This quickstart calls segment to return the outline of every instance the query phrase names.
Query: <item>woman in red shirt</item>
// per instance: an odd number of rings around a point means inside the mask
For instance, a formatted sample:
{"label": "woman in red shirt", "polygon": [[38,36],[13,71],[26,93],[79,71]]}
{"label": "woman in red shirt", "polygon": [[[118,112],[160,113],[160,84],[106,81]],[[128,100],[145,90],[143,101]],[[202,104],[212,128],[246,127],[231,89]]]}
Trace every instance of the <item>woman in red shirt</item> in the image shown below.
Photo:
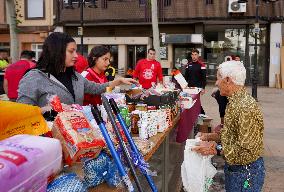
{"label": "woman in red shirt", "polygon": [[[108,81],[105,75],[105,71],[108,67],[110,63],[111,56],[110,51],[107,47],[103,46],[97,46],[93,48],[92,49],[88,56],[88,62],[89,68],[81,73],[83,77],[84,77],[90,81],[91,81],[102,84],[107,82]],[[97,106],[95,105],[100,104],[102,103],[100,95],[97,95],[85,94],[84,99],[83,105],[87,105],[91,104]]]}

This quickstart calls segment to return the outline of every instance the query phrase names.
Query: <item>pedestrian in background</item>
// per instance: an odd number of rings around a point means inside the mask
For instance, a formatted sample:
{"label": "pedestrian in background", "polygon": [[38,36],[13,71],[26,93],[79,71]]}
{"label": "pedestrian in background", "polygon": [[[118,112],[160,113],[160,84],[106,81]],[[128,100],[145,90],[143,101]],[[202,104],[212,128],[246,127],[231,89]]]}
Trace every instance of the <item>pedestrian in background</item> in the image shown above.
{"label": "pedestrian in background", "polygon": [[76,72],[77,71],[79,73],[81,73],[87,69],[89,65],[88,66],[88,62],[87,60],[84,56],[77,52],[78,57],[77,58],[76,62],[74,66]]}
{"label": "pedestrian in background", "polygon": [[133,74],[133,78],[138,79],[140,84],[141,84],[144,89],[148,89],[152,87],[152,83],[156,84],[159,83],[163,83],[163,78],[161,64],[157,61],[156,60],[155,61],[156,53],[155,49],[151,48],[147,50],[149,51],[148,52],[147,57],[148,58],[139,60],[137,64]]}
{"label": "pedestrian in background", "polygon": [[111,63],[107,66],[109,67],[105,70],[105,74],[108,81],[111,81],[115,79],[115,75],[116,71],[114,67],[113,67]]}
{"label": "pedestrian in background", "polygon": [[241,61],[240,56],[238,55],[235,56],[235,61]]}
{"label": "pedestrian in background", "polygon": [[7,65],[8,67],[9,62],[9,58],[8,51],[5,49],[0,49],[0,70],[2,70],[6,69]]}
{"label": "pedestrian in background", "polygon": [[6,69],[4,77],[4,81],[3,86],[4,90],[8,97],[10,101],[16,101],[16,100],[18,96],[18,91],[19,83],[22,78],[27,71],[35,67],[36,65],[32,60],[35,53],[33,51],[25,50],[23,51],[22,51],[20,56],[20,60],[8,66]]}
{"label": "pedestrian in background", "polygon": [[[220,65],[217,74],[217,78],[216,85],[219,87],[221,96],[227,96],[229,101],[224,119],[224,125],[220,135],[213,133],[202,134],[201,139],[200,146],[192,149],[203,155],[223,154],[225,159],[225,165],[224,169],[225,175],[225,188],[227,192],[245,191],[260,192],[264,183],[265,171],[263,157],[263,136],[264,126],[262,113],[255,100],[246,90],[244,86],[246,75],[246,69],[240,62],[234,61],[229,61]],[[221,141],[220,145],[209,140]]]}
{"label": "pedestrian in background", "polygon": [[[191,51],[191,55],[192,61],[188,63],[188,64],[185,71],[185,78],[187,82],[189,87],[197,87],[203,89],[201,90],[201,94],[202,96],[205,92],[206,80],[206,67],[204,63],[200,61],[199,56],[199,52],[196,48]],[[201,114],[205,114],[205,110],[204,112],[202,105],[201,107]]]}

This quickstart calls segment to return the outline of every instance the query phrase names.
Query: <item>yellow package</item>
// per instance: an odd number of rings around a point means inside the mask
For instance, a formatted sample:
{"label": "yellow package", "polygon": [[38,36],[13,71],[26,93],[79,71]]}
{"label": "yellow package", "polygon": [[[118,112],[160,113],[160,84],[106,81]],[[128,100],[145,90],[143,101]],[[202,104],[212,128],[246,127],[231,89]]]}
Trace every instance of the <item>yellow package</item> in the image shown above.
{"label": "yellow package", "polygon": [[35,106],[18,103],[6,101],[0,101],[0,140],[10,137],[14,135],[23,134],[37,135],[41,135],[49,131],[47,124],[41,113],[41,109],[39,107]]}

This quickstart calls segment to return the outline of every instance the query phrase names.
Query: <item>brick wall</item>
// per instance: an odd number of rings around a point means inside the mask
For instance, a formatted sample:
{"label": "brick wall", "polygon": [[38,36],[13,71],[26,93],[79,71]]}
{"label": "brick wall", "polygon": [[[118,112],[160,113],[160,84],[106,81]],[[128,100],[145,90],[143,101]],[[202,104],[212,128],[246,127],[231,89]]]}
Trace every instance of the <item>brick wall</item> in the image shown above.
{"label": "brick wall", "polygon": [[[160,9],[159,8],[160,21],[168,21],[189,20],[187,19],[197,20],[201,18],[206,19],[223,18],[232,19],[228,12],[228,0],[214,0],[214,4],[206,5],[206,0],[172,0],[172,5],[167,7],[163,6],[163,0],[158,0]],[[107,8],[102,8],[102,1],[98,1],[98,8],[94,9],[88,8],[84,8],[84,19],[86,23],[103,22],[150,22],[151,12],[150,6],[139,6],[139,0],[134,0],[130,1],[121,2],[117,1],[107,1]],[[267,4],[260,0],[259,16],[269,17],[283,16],[284,6],[284,0],[279,0],[278,2],[271,4]],[[67,22],[78,22],[80,18],[80,10],[75,6],[76,8],[72,10],[64,9],[61,10],[61,14],[60,21]],[[247,4],[247,12],[242,15],[244,16],[255,16],[255,0],[250,0]]]}
{"label": "brick wall", "polygon": [[5,24],[6,24],[6,15],[5,17],[6,12],[5,7],[4,0],[0,0],[0,25]]}

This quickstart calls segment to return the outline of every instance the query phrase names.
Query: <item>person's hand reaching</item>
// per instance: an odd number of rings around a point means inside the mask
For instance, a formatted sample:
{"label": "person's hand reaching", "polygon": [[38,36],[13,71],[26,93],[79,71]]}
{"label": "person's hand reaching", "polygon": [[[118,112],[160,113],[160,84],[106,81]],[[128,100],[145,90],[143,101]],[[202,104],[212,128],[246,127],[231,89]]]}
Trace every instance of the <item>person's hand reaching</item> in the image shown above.
{"label": "person's hand reaching", "polygon": [[198,144],[200,145],[193,148],[192,147],[192,151],[194,151],[201,154],[201,155],[206,156],[211,155],[215,155],[217,154],[216,145],[217,145],[216,142],[212,141],[202,141]]}
{"label": "person's hand reaching", "polygon": [[125,84],[129,85],[134,84],[138,85],[139,83],[135,80],[131,78],[121,78],[121,84]]}
{"label": "person's hand reaching", "polygon": [[139,83],[135,80],[131,78],[118,78],[110,82],[109,86],[112,88],[114,88],[114,87],[119,85],[122,84],[130,85],[134,84],[139,85]]}
{"label": "person's hand reaching", "polygon": [[199,132],[197,135],[197,137],[200,137],[200,140],[205,141],[212,141],[219,142],[220,138],[220,137],[218,133],[203,133]]}

